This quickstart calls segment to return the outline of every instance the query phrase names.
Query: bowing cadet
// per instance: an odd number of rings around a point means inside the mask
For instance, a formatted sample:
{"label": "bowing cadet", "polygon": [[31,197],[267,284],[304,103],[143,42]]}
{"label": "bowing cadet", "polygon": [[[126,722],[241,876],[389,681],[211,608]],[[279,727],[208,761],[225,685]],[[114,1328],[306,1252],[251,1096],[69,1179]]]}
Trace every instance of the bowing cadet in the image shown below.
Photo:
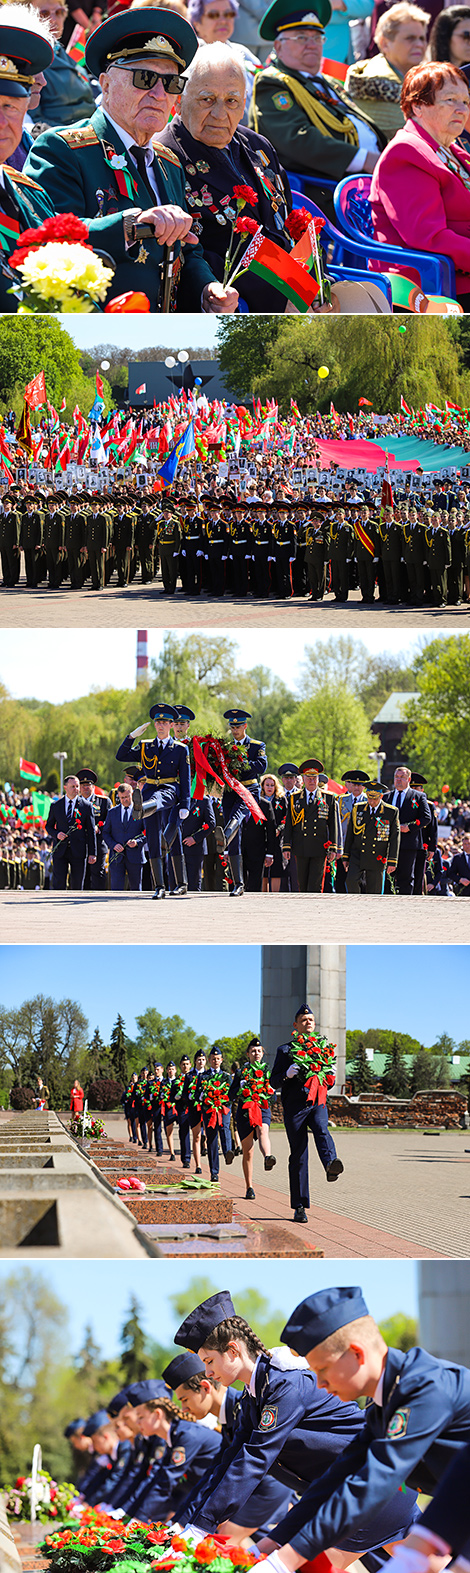
{"label": "bowing cadet", "polygon": [[[165,1369],[163,1377],[173,1389],[183,1409],[201,1424],[212,1425],[222,1436],[219,1461],[231,1446],[240,1410],[242,1394],[238,1390],[215,1379],[207,1379],[204,1362],[191,1349],[175,1357]],[[235,1512],[232,1522],[238,1533],[232,1532],[232,1538],[239,1541],[247,1532],[248,1526],[255,1527],[272,1524],[280,1514],[287,1512],[293,1493],[289,1488],[268,1474],[239,1512]],[[192,1496],[188,1495],[180,1511],[189,1516],[192,1510]],[[206,1484],[210,1484],[209,1473]]]}
{"label": "bowing cadet", "polygon": [[367,781],[365,787],[367,802],[361,796],[353,805],[347,827],[342,861],[346,872],[346,887],[349,894],[359,894],[360,880],[364,875],[366,894],[384,894],[386,874],[396,871],[400,844],[400,828],[397,808],[384,799],[384,789],[381,781]]}
{"label": "bowing cadet", "polygon": [[393,1556],[392,1573],[404,1573],[405,1561],[409,1573],[431,1573],[436,1565],[440,1566],[443,1558],[451,1557],[454,1573],[466,1573],[470,1562],[470,1517],[469,1496],[470,1474],[470,1442],[464,1447],[460,1448],[443,1476],[431,1501],[426,1508],[419,1523],[413,1527],[403,1546],[403,1556],[399,1546]]}
{"label": "bowing cadet", "polygon": [[165,1382],[161,1380],[159,1393],[154,1397],[139,1397],[139,1390],[147,1385],[138,1383],[128,1389],[128,1400],[137,1411],[136,1419],[141,1435],[150,1441],[146,1473],[136,1485],[126,1505],[126,1512],[145,1522],[158,1522],[169,1516],[178,1518],[180,1505],[191,1489],[204,1477],[220,1451],[221,1445],[220,1435],[206,1428],[182,1419],[179,1407],[174,1404]]}
{"label": "bowing cadet", "polygon": [[[228,720],[232,736],[232,741],[240,755],[240,761],[238,778],[258,802],[260,797],[260,777],[267,768],[267,757],[264,743],[250,738],[247,732],[247,722],[251,717],[250,713],[240,708],[233,708],[224,712],[224,719]],[[216,844],[220,852],[228,849],[229,859],[233,881],[231,895],[236,896],[243,894],[244,887],[243,883],[241,849],[241,833],[243,824],[250,811],[238,794],[230,788],[224,788],[222,803],[224,823],[224,830],[216,829]]]}
{"label": "bowing cadet", "polygon": [[[216,1463],[208,1486],[204,1482],[191,1502],[191,1525],[206,1534],[224,1526],[223,1532],[229,1534],[234,1515],[240,1518],[254,1492],[270,1473],[302,1494],[312,1480],[317,1480],[331,1461],[364,1429],[364,1417],[354,1402],[344,1402],[322,1390],[304,1364],[280,1349],[269,1352],[244,1318],[237,1316],[229,1292],[223,1291],[208,1298],[185,1319],[175,1335],[175,1343],[197,1353],[204,1362],[207,1377],[227,1384],[241,1379],[245,1384],[232,1442]],[[415,1493],[404,1496],[396,1489],[393,1509],[368,1526],[368,1539],[358,1536],[341,1543],[359,1555],[359,1546],[378,1544],[409,1527],[415,1514]]]}
{"label": "bowing cadet", "polygon": [[91,1414],[84,1427],[83,1434],[91,1442],[91,1449],[96,1459],[98,1468],[90,1473],[81,1484],[81,1492],[89,1506],[93,1507],[104,1499],[107,1483],[112,1474],[117,1454],[117,1440],[107,1411],[103,1408]]}
{"label": "bowing cadet", "polygon": [[122,1508],[126,1514],[130,1512],[134,1494],[138,1494],[148,1479],[148,1470],[151,1465],[153,1445],[150,1439],[141,1434],[138,1415],[138,1406],[147,1400],[162,1396],[170,1396],[168,1388],[160,1377],[137,1383],[128,1384],[115,1395],[109,1405],[109,1412],[113,1417],[119,1415],[134,1438],[133,1451],[128,1468],[114,1486],[110,1503],[113,1508]]}
{"label": "bowing cadet", "polygon": [[320,786],[319,776],[324,770],[320,761],[310,757],[299,766],[299,773],[303,778],[303,786],[288,795],[286,821],[283,839],[283,854],[285,861],[289,862],[291,854],[295,855],[299,889],[302,893],[323,892],[326,864],[333,862],[341,846],[341,837],[337,796]]}
{"label": "bowing cadet", "polygon": [[366,1397],[363,1430],[342,1454],[276,1528],[276,1544],[282,1549],[267,1561],[279,1573],[286,1567],[291,1570],[340,1540],[342,1534],[370,1533],[372,1517],[383,1512],[404,1484],[431,1496],[450,1462],[470,1439],[470,1370],[456,1363],[436,1358],[417,1346],[405,1352],[387,1347],[358,1287],[332,1287],[309,1297],[296,1307],[281,1334],[282,1341],[307,1359],[309,1367],[327,1390],[346,1400]]}
{"label": "bowing cadet", "polygon": [[96,851],[96,863],[87,867],[84,888],[105,891],[107,886],[106,865],[106,847],[103,837],[104,826],[107,815],[112,808],[111,798],[105,793],[96,796],[97,774],[88,767],[82,767],[77,773],[77,777],[80,783],[81,795],[90,808],[95,824],[97,846]]}
{"label": "bowing cadet", "polygon": [[[313,1100],[307,1082],[307,1075],[297,1057],[297,1035],[309,1037],[315,1034],[315,1018],[307,1004],[303,1004],[295,1014],[291,1042],[279,1046],[270,1078],[275,1089],[280,1088],[285,1127],[290,1149],[289,1168],[290,1202],[294,1210],[294,1222],[304,1223],[308,1222],[306,1209],[310,1207],[308,1164],[308,1133],[312,1132],[317,1152],[326,1174],[327,1181],[334,1182],[343,1171],[343,1164],[337,1156],[334,1142],[328,1127],[328,1114],[326,1098],[318,1084]],[[335,1077],[333,1067],[324,1080],[324,1088],[334,1085]]]}
{"label": "bowing cadet", "polygon": [[[173,807],[177,809],[177,817],[181,822],[188,817],[190,802],[190,773],[188,748],[170,738],[170,723],[178,720],[178,714],[173,706],[158,702],[150,711],[156,734],[155,739],[136,742],[147,730],[147,722],[127,735],[116,754],[118,761],[139,762],[141,773],[138,786],[134,791],[134,812],[137,819],[143,816],[151,867],[155,884],[154,899],[161,899],[166,893],[163,871],[163,857],[162,836],[166,836],[166,831]],[[179,894],[186,890],[185,882],[172,893]]]}

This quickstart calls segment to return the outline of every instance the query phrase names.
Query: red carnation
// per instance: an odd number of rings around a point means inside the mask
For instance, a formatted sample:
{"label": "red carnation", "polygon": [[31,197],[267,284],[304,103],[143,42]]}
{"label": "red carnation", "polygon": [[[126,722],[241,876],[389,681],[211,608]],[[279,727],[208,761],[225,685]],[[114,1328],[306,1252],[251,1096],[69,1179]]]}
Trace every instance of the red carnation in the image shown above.
{"label": "red carnation", "polygon": [[255,220],[247,216],[239,216],[235,222],[234,229],[237,234],[246,234],[253,235],[256,233],[258,226]]}
{"label": "red carnation", "polygon": [[37,249],[42,245],[53,241],[57,242],[80,243],[90,250],[94,249],[87,245],[89,233],[88,225],[84,223],[73,214],[62,214],[46,219],[42,225],[36,229],[27,230],[22,233],[20,243],[9,259],[11,265],[15,267],[22,263],[31,250]]}
{"label": "red carnation", "polygon": [[257,204],[257,195],[253,188],[247,185],[239,185],[234,187],[233,194],[236,201],[255,207]]}
{"label": "red carnation", "polygon": [[297,242],[306,232],[312,220],[312,215],[306,208],[294,208],[288,216],[286,222],[285,227],[293,240]]}
{"label": "red carnation", "polygon": [[214,1562],[219,1554],[218,1548],[212,1541],[204,1540],[197,1545],[194,1551],[194,1557],[196,1561],[204,1565],[209,1565]]}

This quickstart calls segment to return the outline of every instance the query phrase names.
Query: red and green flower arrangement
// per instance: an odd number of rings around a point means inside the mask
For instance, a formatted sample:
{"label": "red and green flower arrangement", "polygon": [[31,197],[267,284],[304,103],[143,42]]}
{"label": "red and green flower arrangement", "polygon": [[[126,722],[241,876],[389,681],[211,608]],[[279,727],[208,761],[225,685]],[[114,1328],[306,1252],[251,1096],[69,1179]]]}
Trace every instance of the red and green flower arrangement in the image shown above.
{"label": "red and green flower arrangement", "polygon": [[223,1115],[229,1108],[228,1091],[228,1077],[222,1072],[215,1072],[211,1077],[202,1083],[202,1093],[204,1112],[208,1116],[207,1123],[210,1128],[222,1125]]}
{"label": "red and green flower arrangement", "polygon": [[263,1122],[263,1110],[267,1110],[269,1106],[269,1099],[275,1089],[270,1085],[268,1075],[268,1067],[264,1063],[245,1067],[240,1084],[240,1090],[243,1109],[252,1126],[260,1126]]}
{"label": "red and green flower arrangement", "polygon": [[48,1559],[52,1569],[60,1573],[101,1573],[117,1567],[121,1573],[167,1573],[174,1568],[177,1573],[196,1573],[204,1567],[212,1567],[212,1573],[233,1573],[233,1568],[239,1568],[241,1573],[248,1573],[256,1558],[234,1546],[224,1537],[208,1536],[193,1546],[190,1535],[175,1534],[167,1524],[147,1525],[134,1520],[117,1522],[107,1515],[95,1509],[87,1509],[79,1522],[71,1521],[60,1530],[47,1535],[40,1549]]}
{"label": "red and green flower arrangement", "polygon": [[307,1102],[322,1104],[326,1103],[328,1089],[334,1085],[336,1077],[334,1069],[335,1045],[327,1042],[326,1038],[316,1033],[302,1033],[294,1032],[291,1041],[291,1057],[303,1079],[304,1087],[307,1093]]}
{"label": "red and green flower arrangement", "polygon": [[87,1113],[85,1117],[85,1124],[83,1127],[83,1114],[77,1113],[72,1116],[70,1123],[70,1131],[72,1136],[87,1140],[98,1140],[105,1135],[105,1128],[104,1121],[98,1118],[92,1116]]}

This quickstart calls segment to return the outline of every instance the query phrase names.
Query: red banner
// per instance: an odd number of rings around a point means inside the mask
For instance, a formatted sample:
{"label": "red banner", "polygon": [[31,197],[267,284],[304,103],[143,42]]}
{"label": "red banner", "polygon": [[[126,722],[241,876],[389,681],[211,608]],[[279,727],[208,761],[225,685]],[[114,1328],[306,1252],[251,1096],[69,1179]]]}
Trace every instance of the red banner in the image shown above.
{"label": "red banner", "polygon": [[209,741],[203,738],[193,737],[192,741],[196,771],[196,786],[194,796],[196,800],[202,799],[204,795],[206,777],[209,772],[220,786],[226,785],[239,796],[249,809],[256,823],[265,821],[265,816],[256,800],[246,786],[235,778],[228,769],[225,762],[221,745],[212,739],[211,745],[216,756],[223,779],[217,773],[209,762],[200,743]]}
{"label": "red banner", "polygon": [[46,401],[46,393],[45,376],[44,371],[40,371],[25,388],[25,399],[32,409],[36,409],[42,406]]}

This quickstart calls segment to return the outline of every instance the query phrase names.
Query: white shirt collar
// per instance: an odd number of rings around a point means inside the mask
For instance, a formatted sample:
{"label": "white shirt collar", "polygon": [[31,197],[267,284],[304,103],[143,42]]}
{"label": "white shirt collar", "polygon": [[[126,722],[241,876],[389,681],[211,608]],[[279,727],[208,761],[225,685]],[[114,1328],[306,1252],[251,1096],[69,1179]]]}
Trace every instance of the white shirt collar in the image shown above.
{"label": "white shirt collar", "polygon": [[373,1401],[377,1406],[382,1407],[383,1405],[383,1388],[384,1384],[385,1368],[384,1368],[379,1379],[376,1389],[373,1396]]}
{"label": "white shirt collar", "polygon": [[[106,119],[115,130],[123,143],[128,152],[131,147],[135,145],[135,139],[109,115],[109,111],[105,111]],[[144,145],[143,150],[146,157],[146,162],[153,161],[154,153],[154,149],[150,143]]]}
{"label": "white shirt collar", "polygon": [[260,1356],[258,1356],[253,1369],[249,1384],[247,1389],[251,1396],[256,1396],[256,1386],[255,1386],[257,1367],[259,1362]]}
{"label": "white shirt collar", "polygon": [[226,1419],[226,1395],[225,1393],[220,1407],[218,1419],[221,1426],[225,1425]]}

